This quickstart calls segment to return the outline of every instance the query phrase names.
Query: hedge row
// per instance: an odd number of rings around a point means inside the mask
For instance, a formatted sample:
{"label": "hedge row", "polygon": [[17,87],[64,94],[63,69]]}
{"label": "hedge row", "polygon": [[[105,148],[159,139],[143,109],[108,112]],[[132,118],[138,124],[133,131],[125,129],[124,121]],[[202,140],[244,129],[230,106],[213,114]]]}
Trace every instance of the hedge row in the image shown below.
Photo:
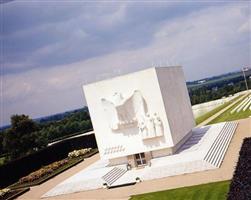
{"label": "hedge row", "polygon": [[239,155],[239,159],[235,170],[233,178],[230,185],[230,189],[228,193],[228,200],[250,200],[251,198],[251,138],[245,138],[242,145]]}
{"label": "hedge row", "polygon": [[13,161],[4,165],[0,166],[0,188],[3,188],[18,181],[21,177],[25,176],[34,171],[44,166],[67,157],[69,152],[76,149],[87,148],[97,148],[96,140],[94,134],[85,135],[78,137],[69,139],[55,144],[47,147],[39,151],[29,155]]}

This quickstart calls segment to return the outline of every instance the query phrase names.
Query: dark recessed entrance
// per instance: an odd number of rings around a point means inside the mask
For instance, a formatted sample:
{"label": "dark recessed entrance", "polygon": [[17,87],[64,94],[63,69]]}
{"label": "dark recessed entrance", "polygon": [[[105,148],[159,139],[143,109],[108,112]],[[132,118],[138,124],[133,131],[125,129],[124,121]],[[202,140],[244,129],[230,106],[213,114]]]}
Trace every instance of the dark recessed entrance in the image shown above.
{"label": "dark recessed entrance", "polygon": [[136,163],[137,166],[141,166],[146,165],[146,161],[145,154],[143,153],[138,153],[140,154],[136,154],[134,155]]}

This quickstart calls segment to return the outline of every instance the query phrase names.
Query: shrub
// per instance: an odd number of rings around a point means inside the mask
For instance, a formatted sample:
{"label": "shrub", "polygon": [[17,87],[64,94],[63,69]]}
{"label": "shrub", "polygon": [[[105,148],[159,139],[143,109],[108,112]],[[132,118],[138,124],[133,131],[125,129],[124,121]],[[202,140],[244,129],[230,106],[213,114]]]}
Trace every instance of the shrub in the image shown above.
{"label": "shrub", "polygon": [[1,189],[0,192],[0,197],[4,197],[4,195],[8,193],[10,190],[9,188],[3,188],[5,189]]}
{"label": "shrub", "polygon": [[251,138],[245,138],[242,145],[239,155],[239,159],[235,170],[233,178],[230,185],[230,189],[228,193],[228,200],[244,200],[251,199],[251,149]]}
{"label": "shrub", "polygon": [[70,158],[74,158],[77,157],[82,156],[91,151],[93,149],[91,148],[84,148],[86,149],[75,150],[71,152],[68,153],[68,157]]}

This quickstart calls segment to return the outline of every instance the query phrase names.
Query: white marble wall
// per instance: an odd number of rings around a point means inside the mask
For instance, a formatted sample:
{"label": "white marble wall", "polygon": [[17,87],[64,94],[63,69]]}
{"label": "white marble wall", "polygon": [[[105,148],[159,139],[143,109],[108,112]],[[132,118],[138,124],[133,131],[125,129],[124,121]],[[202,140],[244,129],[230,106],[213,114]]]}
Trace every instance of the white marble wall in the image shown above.
{"label": "white marble wall", "polygon": [[174,145],[178,144],[182,139],[184,137],[188,134],[195,125],[195,123],[191,106],[189,95],[187,89],[184,75],[182,67],[171,67],[165,68],[156,68],[159,84],[167,116],[168,121],[171,131]]}
{"label": "white marble wall", "polygon": [[[183,73],[181,67],[167,67],[163,68],[151,68],[141,71],[86,85],[83,87],[90,113],[101,158],[106,159],[110,159],[117,158],[137,153],[153,151],[167,148],[171,148],[183,138],[194,126],[190,102],[188,97]],[[144,121],[147,132],[141,131],[145,129],[140,129],[140,122]],[[116,151],[115,146],[123,146],[123,151]],[[108,148],[114,150],[112,153],[106,153]],[[145,103],[144,108],[142,108],[142,101]],[[191,119],[186,119],[188,117]]]}

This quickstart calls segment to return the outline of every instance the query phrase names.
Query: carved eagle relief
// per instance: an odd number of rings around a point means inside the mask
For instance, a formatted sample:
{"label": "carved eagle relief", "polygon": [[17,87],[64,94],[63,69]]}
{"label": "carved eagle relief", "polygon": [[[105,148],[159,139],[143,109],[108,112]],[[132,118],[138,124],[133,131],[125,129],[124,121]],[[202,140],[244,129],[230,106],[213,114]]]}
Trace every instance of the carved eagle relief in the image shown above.
{"label": "carved eagle relief", "polygon": [[115,93],[110,101],[104,98],[101,99],[101,102],[104,108],[105,113],[109,123],[111,129],[113,130],[117,130],[134,126],[137,126],[139,121],[143,118],[147,112],[147,106],[143,97],[140,91],[136,90],[135,90],[132,95],[125,99],[121,94],[122,93]]}

